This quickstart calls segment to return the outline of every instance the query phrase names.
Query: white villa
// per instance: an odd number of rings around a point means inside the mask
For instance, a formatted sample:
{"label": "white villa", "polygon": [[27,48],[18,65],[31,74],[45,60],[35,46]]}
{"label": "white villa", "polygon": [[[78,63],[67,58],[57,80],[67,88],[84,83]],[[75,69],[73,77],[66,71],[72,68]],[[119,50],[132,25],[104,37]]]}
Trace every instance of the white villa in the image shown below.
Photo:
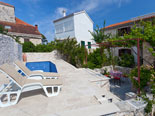
{"label": "white villa", "polygon": [[63,10],[64,16],[64,17],[58,19],[53,21],[54,22],[55,30],[55,38],[58,39],[62,40],[68,38],[68,37],[72,38],[76,38],[77,42],[80,43],[82,44],[80,45],[90,45],[92,42],[92,36],[89,31],[93,32],[93,22],[91,18],[90,18],[86,12],[87,11],[82,11],[70,14],[66,16],[66,12],[64,11]]}

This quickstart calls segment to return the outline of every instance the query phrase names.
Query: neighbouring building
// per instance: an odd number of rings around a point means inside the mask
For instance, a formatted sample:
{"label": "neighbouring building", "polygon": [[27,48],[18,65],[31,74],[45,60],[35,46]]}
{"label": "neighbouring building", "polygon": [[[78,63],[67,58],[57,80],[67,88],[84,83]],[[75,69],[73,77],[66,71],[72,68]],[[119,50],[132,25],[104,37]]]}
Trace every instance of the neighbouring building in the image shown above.
{"label": "neighbouring building", "polygon": [[106,33],[110,33],[113,35],[119,34],[117,35],[122,36],[126,33],[126,34],[130,32],[132,27],[140,21],[142,20],[145,21],[153,21],[153,20],[155,17],[155,13],[150,13],[152,14],[148,14],[141,16],[136,17],[129,20],[125,21],[110,25],[106,27],[105,28],[105,33],[108,34]]}
{"label": "neighbouring building", "polygon": [[[129,20],[114,24],[110,25],[106,27],[105,28],[105,34],[112,33],[110,34],[114,35],[118,34],[120,36],[124,36],[122,35],[127,34],[131,32],[131,28],[136,24],[138,27],[138,22],[142,20],[145,21],[153,21],[155,17],[155,13],[150,13],[152,14],[148,14],[141,16],[136,17]],[[116,56],[120,56],[124,53],[132,54],[134,56],[135,60],[136,63],[137,61],[137,47],[135,46],[133,47],[130,49],[131,48],[116,47],[114,51],[115,55]],[[146,43],[144,42],[143,46],[144,46],[142,51],[141,52],[141,56],[148,61],[150,62],[143,61],[145,62],[142,63],[146,64],[151,63],[149,64],[153,64],[154,60],[154,57],[152,56],[151,55],[148,50],[149,49],[145,49],[149,47],[148,43]]]}
{"label": "neighbouring building", "polygon": [[42,36],[38,29],[38,26],[37,25],[33,26],[21,20],[15,16],[15,7],[9,4],[2,2],[0,2],[0,25],[4,27],[3,28],[8,30],[8,35],[13,35],[11,36],[19,37],[19,41],[22,43],[23,43],[27,41],[31,41],[34,45],[41,44],[42,42]]}
{"label": "neighbouring building", "polygon": [[[93,32],[93,22],[91,18],[90,18],[86,12],[87,11],[82,11],[70,14],[66,16],[66,12],[64,11],[63,10],[64,16],[64,17],[58,19],[53,21],[54,22],[55,30],[55,38],[61,40],[65,39],[69,37],[71,38],[75,38],[79,44],[80,43],[81,45],[92,45],[90,44],[94,41],[92,41],[92,36],[90,32],[89,31]],[[91,46],[89,46],[90,49]]]}

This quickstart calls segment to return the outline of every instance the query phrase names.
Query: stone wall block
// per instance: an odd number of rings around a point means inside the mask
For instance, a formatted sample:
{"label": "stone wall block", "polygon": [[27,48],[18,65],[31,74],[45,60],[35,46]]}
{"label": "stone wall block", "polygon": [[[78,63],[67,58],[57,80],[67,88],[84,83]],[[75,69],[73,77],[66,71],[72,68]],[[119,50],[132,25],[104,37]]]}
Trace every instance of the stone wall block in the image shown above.
{"label": "stone wall block", "polygon": [[19,59],[17,60],[22,60],[22,45],[19,44],[15,42],[15,40],[8,36],[0,34],[0,65],[6,63],[12,63],[16,60]]}

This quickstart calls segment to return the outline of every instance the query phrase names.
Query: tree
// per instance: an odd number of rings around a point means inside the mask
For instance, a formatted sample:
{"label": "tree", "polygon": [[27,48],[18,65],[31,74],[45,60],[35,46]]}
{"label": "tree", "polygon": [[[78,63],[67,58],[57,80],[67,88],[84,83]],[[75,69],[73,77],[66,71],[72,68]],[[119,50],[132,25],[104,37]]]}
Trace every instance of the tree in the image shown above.
{"label": "tree", "polygon": [[91,32],[89,31],[93,37],[93,40],[97,43],[101,43],[107,39],[109,39],[111,35],[112,34],[105,34],[105,20],[104,23],[103,28],[100,29],[98,25],[97,25],[95,30],[93,31],[95,32]]}

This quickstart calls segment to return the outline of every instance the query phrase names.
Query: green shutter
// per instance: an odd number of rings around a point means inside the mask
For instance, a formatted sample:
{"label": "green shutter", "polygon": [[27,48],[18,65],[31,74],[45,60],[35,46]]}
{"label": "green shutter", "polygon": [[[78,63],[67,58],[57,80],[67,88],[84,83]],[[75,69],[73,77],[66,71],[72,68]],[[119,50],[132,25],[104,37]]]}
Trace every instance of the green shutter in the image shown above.
{"label": "green shutter", "polygon": [[81,41],[81,46],[84,46],[85,48],[85,41]]}
{"label": "green shutter", "polygon": [[88,49],[91,49],[91,42],[88,42]]}

